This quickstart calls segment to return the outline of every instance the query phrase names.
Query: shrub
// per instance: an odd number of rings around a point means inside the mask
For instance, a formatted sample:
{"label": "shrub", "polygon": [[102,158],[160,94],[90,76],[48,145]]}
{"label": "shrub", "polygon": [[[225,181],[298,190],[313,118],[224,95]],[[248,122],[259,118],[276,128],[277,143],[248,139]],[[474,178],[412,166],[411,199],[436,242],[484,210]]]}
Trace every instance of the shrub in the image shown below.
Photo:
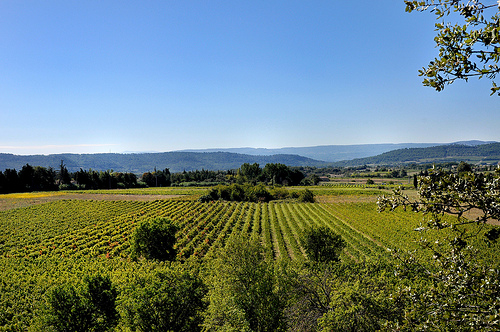
{"label": "shrub", "polygon": [[314,203],[315,201],[313,192],[307,189],[304,189],[306,190],[300,192],[299,195],[298,200],[301,202],[307,202]]}
{"label": "shrub", "polygon": [[47,301],[48,305],[44,318],[42,317],[44,327],[54,331],[61,332],[71,331],[78,332],[90,331],[101,332],[112,330],[118,324],[118,313],[116,309],[116,303],[117,293],[108,276],[95,275],[84,279],[85,285],[82,289],[78,290],[72,285],[64,285],[54,288],[48,295]]}
{"label": "shrub", "polygon": [[302,240],[302,244],[309,258],[310,259],[315,262],[336,262],[340,260],[340,254],[345,247],[346,243],[341,236],[335,233],[329,228],[325,226],[317,228],[311,228],[305,231]]}
{"label": "shrub", "polygon": [[265,250],[258,238],[249,239],[237,236],[230,239],[226,247],[220,250],[216,259],[210,263],[210,273],[208,277],[209,292],[207,298],[211,300],[205,313],[204,331],[242,331],[269,332],[284,331],[286,324],[284,313],[288,294],[281,284],[283,277],[276,272],[273,260],[266,260]]}
{"label": "shrub", "polygon": [[171,331],[190,332],[199,331],[202,320],[202,313],[206,306],[203,298],[206,293],[206,287],[198,276],[180,266],[161,267],[153,274],[137,278],[129,287],[122,303],[125,324],[133,331]]}
{"label": "shrub", "polygon": [[132,257],[136,258],[142,256],[147,259],[155,259],[163,261],[167,260],[170,261],[175,259],[176,253],[174,246],[176,239],[175,235],[179,228],[166,218],[155,218],[157,219],[148,220],[141,222],[134,231],[132,245]]}

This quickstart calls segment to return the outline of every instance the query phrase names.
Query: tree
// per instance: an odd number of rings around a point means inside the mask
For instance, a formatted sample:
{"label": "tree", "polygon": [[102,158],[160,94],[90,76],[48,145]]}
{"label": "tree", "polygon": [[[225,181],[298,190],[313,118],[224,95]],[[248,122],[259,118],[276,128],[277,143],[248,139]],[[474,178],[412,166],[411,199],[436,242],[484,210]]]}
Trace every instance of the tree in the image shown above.
{"label": "tree", "polygon": [[153,173],[149,172],[144,173],[142,176],[142,181],[146,183],[149,187],[167,187],[171,185],[171,175],[170,171],[167,167],[165,170],[161,171],[161,170],[157,171],[156,168]]}
{"label": "tree", "polygon": [[233,237],[215,259],[209,263],[211,270],[208,279],[209,292],[208,297],[210,302],[205,314],[204,331],[252,331],[259,332],[284,331],[286,324],[284,313],[287,300],[287,292],[279,283],[284,279],[276,273],[274,261],[265,259],[264,250],[258,238],[247,239],[242,237]]}
{"label": "tree", "polygon": [[49,293],[47,301],[48,305],[46,315],[42,318],[44,326],[58,332],[86,332],[90,331],[97,332],[103,332],[112,330],[118,324],[118,313],[116,309],[116,305],[117,291],[107,276],[96,275],[92,276],[88,276],[84,278],[84,288],[79,290],[72,285],[63,285],[56,287]]}
{"label": "tree", "polygon": [[176,255],[176,250],[174,246],[176,239],[176,232],[178,231],[178,227],[166,218],[158,218],[150,220],[145,220],[138,225],[134,231],[132,242],[132,257],[138,257],[142,256],[147,259],[167,260],[170,261],[175,259]]}
{"label": "tree", "polygon": [[315,203],[314,194],[311,190],[306,189],[302,191],[299,194],[298,200],[301,202],[308,203]]}
{"label": "tree", "polygon": [[195,332],[199,331],[202,320],[202,313],[206,306],[203,298],[206,293],[206,287],[196,273],[185,268],[185,264],[172,266],[157,266],[154,273],[139,277],[130,284],[126,291],[122,305],[124,314],[125,324],[134,331],[141,331],[145,332],[156,331]]}
{"label": "tree", "polygon": [[255,185],[261,176],[262,172],[262,170],[259,165],[258,163],[251,164],[247,163],[243,163],[237,173],[238,179],[241,179],[241,182],[249,182]]}
{"label": "tree", "polygon": [[31,191],[34,186],[34,173],[35,173],[34,169],[31,165],[27,164],[22,167],[22,168],[18,173],[19,180],[21,186],[20,191]]}
{"label": "tree", "polygon": [[[425,176],[418,177],[418,191],[421,199],[412,201],[398,189],[392,197],[381,196],[378,202],[380,211],[387,209],[393,210],[401,206],[426,215],[426,224],[416,230],[422,233],[421,247],[432,254],[434,260],[429,263],[420,262],[412,255],[408,256],[397,254],[397,258],[402,261],[401,271],[405,271],[416,266],[422,272],[420,277],[426,279],[428,286],[417,289],[407,288],[400,298],[406,298],[405,319],[394,329],[413,331],[417,330],[468,331],[498,331],[500,327],[500,273],[498,262],[488,262],[487,257],[482,257],[482,252],[473,248],[470,243],[480,234],[484,234],[484,240],[488,243],[496,241],[500,234],[499,228],[486,225],[490,219],[500,220],[500,168],[493,173],[468,173],[457,174],[434,169]],[[428,241],[424,234],[433,230],[448,229],[450,234],[446,241]],[[478,211],[477,216],[466,218],[467,214],[473,210]],[[471,230],[472,225],[478,228]]]}
{"label": "tree", "polygon": [[21,180],[19,179],[18,172],[14,169],[6,169],[4,172],[4,192],[8,193],[11,192],[23,191],[22,185],[21,184]]}
{"label": "tree", "polygon": [[61,185],[64,184],[70,184],[71,182],[71,177],[65,165],[63,160],[61,160],[58,177],[60,186]]}
{"label": "tree", "polygon": [[304,178],[304,174],[297,169],[293,170],[287,166],[283,164],[277,163],[267,163],[262,172],[267,181],[275,185],[296,185],[300,183]]}
{"label": "tree", "polygon": [[453,83],[456,79],[462,79],[466,81],[471,77],[486,78],[492,80],[491,96],[496,93],[500,96],[500,87],[493,81],[500,70],[497,64],[500,59],[500,5],[497,1],[491,0],[482,1],[478,0],[465,1],[461,0],[431,0],[421,1],[414,0],[405,2],[407,12],[429,10],[435,13],[438,20],[455,13],[459,15],[461,22],[457,23],[435,23],[437,35],[434,39],[439,49],[439,56],[430,62],[429,66],[419,71],[419,75],[426,77],[423,82],[424,86],[429,86],[439,91],[443,90],[445,85]]}
{"label": "tree", "polygon": [[336,262],[340,260],[340,254],[347,244],[341,237],[341,236],[333,232],[329,227],[322,226],[320,227],[314,227],[307,229],[304,233],[302,240],[302,244],[310,260],[317,263],[332,262]]}
{"label": "tree", "polygon": [[461,161],[457,167],[457,170],[459,174],[465,172],[471,172],[472,170],[472,168],[470,164],[466,163],[463,161]]}

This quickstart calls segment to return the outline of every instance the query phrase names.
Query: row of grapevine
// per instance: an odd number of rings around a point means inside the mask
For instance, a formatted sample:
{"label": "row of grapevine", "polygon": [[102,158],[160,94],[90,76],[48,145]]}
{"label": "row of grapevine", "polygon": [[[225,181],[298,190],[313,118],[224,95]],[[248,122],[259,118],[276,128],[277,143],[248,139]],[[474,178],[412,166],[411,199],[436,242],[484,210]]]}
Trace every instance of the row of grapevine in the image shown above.
{"label": "row of grapevine", "polygon": [[216,202],[202,203],[191,200],[160,200],[148,202],[132,201],[94,201],[68,200],[42,204],[30,207],[0,212],[0,256],[11,257],[66,256],[89,257],[128,257],[133,230],[140,221],[158,217],[171,218],[179,227],[176,245],[179,257],[183,259],[193,256],[213,255],[217,248],[224,247],[231,235],[242,234],[259,237],[272,256],[290,260],[303,260],[305,256],[300,237],[306,227],[327,226],[342,236],[347,243],[344,259],[359,261],[374,259],[384,259],[389,256],[387,249],[405,248],[419,237],[412,230],[418,226],[422,217],[408,212],[378,213],[374,203],[302,203],[280,202],[261,203],[239,202]]}

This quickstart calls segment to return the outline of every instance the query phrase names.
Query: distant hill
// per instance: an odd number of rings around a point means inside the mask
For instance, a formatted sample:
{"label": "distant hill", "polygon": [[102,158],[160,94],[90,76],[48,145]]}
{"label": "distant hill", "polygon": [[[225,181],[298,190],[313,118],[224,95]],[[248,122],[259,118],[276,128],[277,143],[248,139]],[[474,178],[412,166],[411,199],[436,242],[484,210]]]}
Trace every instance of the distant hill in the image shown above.
{"label": "distant hill", "polygon": [[[442,143],[403,143],[399,144],[372,144],[350,145],[329,145],[306,147],[289,147],[273,149],[259,148],[233,148],[186,150],[181,150],[184,152],[225,152],[238,153],[252,155],[265,155],[288,154],[298,155],[309,158],[329,162],[334,162],[374,156],[390,151],[409,148],[423,148],[435,146],[446,145]],[[475,146],[495,142],[487,142],[475,140],[452,143],[453,144],[459,144]]]}
{"label": "distant hill", "polygon": [[281,163],[290,166],[320,166],[326,163],[297,155],[283,155],[259,156],[222,152],[207,152],[203,153],[187,152],[165,152],[163,153],[119,154],[114,153],[96,154],[64,154],[42,155],[26,155],[0,154],[0,171],[7,169],[14,169],[19,170],[26,164],[47,167],[58,168],[62,159],[70,173],[81,169],[107,170],[111,169],[118,172],[130,172],[138,174],[154,170],[154,168],[161,169],[169,168],[171,172],[177,172],[195,170],[222,170],[237,169],[244,163],[259,163],[262,167],[268,163]]}
{"label": "distant hill", "polygon": [[487,144],[473,145],[457,144],[453,144],[422,148],[416,148],[400,149],[384,153],[373,157],[361,158],[333,163],[333,165],[342,167],[349,166],[372,165],[395,165],[409,163],[429,163],[458,162],[463,161],[476,164],[496,164],[500,162],[500,143],[491,143]]}
{"label": "distant hill", "polygon": [[500,159],[500,143],[491,143],[480,141],[465,141],[447,145],[426,143],[385,144],[345,145],[332,145],[309,147],[295,147],[276,149],[237,148],[229,149],[214,149],[179,151],[156,153],[133,153],[119,154],[115,153],[87,154],[20,155],[6,154],[0,154],[0,172],[8,168],[19,170],[26,164],[36,166],[51,167],[57,170],[62,159],[69,171],[73,172],[81,169],[107,170],[111,169],[118,172],[130,172],[139,174],[156,169],[169,168],[171,172],[176,172],[205,169],[210,170],[222,170],[237,169],[244,163],[257,163],[263,166],[268,163],[281,163],[290,166],[314,166],[318,167],[332,165],[337,166],[380,165],[391,165],[415,162],[421,163],[457,161],[465,161],[473,163],[497,163]]}

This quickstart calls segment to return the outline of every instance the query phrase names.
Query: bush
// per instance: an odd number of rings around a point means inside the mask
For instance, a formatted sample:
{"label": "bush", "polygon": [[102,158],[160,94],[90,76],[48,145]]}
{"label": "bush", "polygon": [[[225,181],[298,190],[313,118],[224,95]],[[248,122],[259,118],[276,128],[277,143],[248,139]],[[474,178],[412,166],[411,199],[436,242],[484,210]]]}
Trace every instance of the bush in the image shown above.
{"label": "bush", "polygon": [[310,259],[315,262],[336,262],[340,260],[340,254],[346,246],[346,243],[341,236],[335,233],[329,228],[325,226],[317,228],[311,228],[305,231],[302,240],[302,244],[309,258]]}
{"label": "bush", "polygon": [[300,192],[299,195],[298,200],[301,202],[305,202],[314,203],[315,201],[313,192],[307,189],[304,189],[306,190]]}
{"label": "bush", "polygon": [[274,199],[279,200],[286,199],[290,197],[290,193],[287,189],[280,187],[275,187],[271,190],[271,194]]}
{"label": "bush", "polygon": [[109,278],[98,275],[84,278],[85,286],[79,292],[73,285],[63,285],[55,288],[49,293],[47,301],[48,305],[45,316],[42,318],[44,327],[54,331],[60,332],[73,331],[77,332],[91,331],[102,332],[111,330],[118,324],[118,313],[116,309],[116,304],[117,292]]}
{"label": "bush", "polygon": [[141,222],[134,231],[132,242],[132,257],[135,258],[142,256],[147,259],[155,259],[163,261],[167,260],[170,261],[175,259],[176,253],[174,246],[176,239],[175,235],[179,228],[166,218],[155,218],[157,219],[148,220]]}
{"label": "bush", "polygon": [[60,184],[59,186],[59,190],[74,190],[78,189],[78,186],[74,185],[76,184]]}
{"label": "bush", "polygon": [[230,185],[219,185],[211,189],[207,194],[200,197],[199,200],[201,202],[206,202],[215,200],[238,201],[262,202],[266,202],[272,199],[271,195],[264,185],[258,185],[254,186],[249,184],[234,184]]}
{"label": "bush", "polygon": [[182,266],[174,266],[157,268],[153,274],[137,278],[129,287],[122,303],[125,324],[133,331],[181,331],[190,332],[199,331],[202,320],[202,313],[206,306],[203,299],[206,293],[206,288],[200,278]]}
{"label": "bush", "polygon": [[237,236],[229,240],[227,246],[220,250],[214,260],[210,262],[210,273],[207,279],[209,288],[208,298],[210,302],[205,314],[204,331],[243,331],[268,332],[285,331],[286,323],[284,313],[288,294],[282,284],[283,276],[276,272],[273,260],[266,260],[265,250],[258,238],[249,239]]}

